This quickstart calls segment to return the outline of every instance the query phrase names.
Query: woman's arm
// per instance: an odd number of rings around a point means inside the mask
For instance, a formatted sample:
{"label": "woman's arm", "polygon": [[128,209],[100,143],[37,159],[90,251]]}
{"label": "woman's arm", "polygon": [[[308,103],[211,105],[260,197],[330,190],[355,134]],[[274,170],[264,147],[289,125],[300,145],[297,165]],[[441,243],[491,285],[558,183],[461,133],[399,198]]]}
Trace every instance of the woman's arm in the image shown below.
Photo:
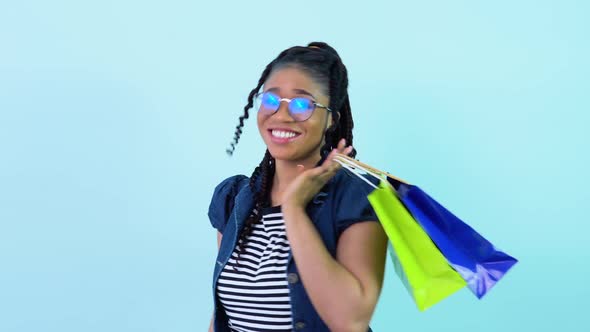
{"label": "woman's arm", "polygon": [[[222,239],[222,235],[218,230],[217,235],[217,239],[218,249],[219,251],[221,241]],[[209,327],[208,332],[214,332],[214,327],[213,314],[210,322],[210,326]],[[215,302],[214,305],[216,305]]]}
{"label": "woman's arm", "polygon": [[340,236],[335,260],[326,248],[320,236],[305,211],[306,205],[340,168],[340,164],[333,160],[337,152],[346,155],[351,154],[352,146],[346,147],[346,140],[340,139],[337,148],[333,149],[320,166],[310,169],[301,171],[283,192],[282,209],[291,250],[299,271],[300,277],[314,307],[326,324],[334,331],[366,331],[379,296],[382,286],[387,246],[387,238],[381,224],[373,221],[360,222],[349,226]]}
{"label": "woman's arm", "polygon": [[320,236],[303,208],[287,204],[283,206],[283,214],[293,257],[297,265],[301,279],[315,309],[332,331],[366,331],[375,308],[382,287],[386,256],[387,244],[387,238],[379,222],[370,221],[356,223],[349,227],[342,233],[338,243],[336,260],[331,256],[322,241]]}

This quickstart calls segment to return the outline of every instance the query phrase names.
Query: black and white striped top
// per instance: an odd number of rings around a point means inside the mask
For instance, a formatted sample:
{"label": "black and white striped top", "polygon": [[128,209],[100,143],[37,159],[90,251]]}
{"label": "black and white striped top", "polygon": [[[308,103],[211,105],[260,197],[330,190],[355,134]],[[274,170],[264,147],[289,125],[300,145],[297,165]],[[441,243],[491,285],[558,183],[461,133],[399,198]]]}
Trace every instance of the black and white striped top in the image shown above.
{"label": "black and white striped top", "polygon": [[262,209],[262,222],[254,225],[239,259],[239,267],[235,270],[235,266],[237,254],[237,245],[228,262],[221,273],[216,287],[219,298],[229,320],[229,326],[232,331],[244,332],[249,331],[292,331],[292,319],[288,284],[286,276],[287,264],[290,248],[281,211],[279,206]]}

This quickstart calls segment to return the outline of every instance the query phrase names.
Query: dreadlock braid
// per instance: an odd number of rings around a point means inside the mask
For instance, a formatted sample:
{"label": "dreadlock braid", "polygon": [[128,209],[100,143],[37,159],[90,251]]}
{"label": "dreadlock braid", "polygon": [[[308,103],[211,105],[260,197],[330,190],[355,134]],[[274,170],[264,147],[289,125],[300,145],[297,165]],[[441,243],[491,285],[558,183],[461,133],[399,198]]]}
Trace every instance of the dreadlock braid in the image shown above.
{"label": "dreadlock braid", "polygon": [[230,143],[230,147],[225,151],[231,156],[235,150],[235,146],[236,146],[242,133],[242,129],[244,125],[244,119],[249,119],[249,109],[253,107],[254,102],[254,98],[268,77],[273,68],[274,63],[284,55],[289,50],[285,50],[272,62],[267,65],[262,74],[259,80],[257,85],[249,94],[247,99],[247,103],[244,107],[244,115],[239,117],[239,123],[236,127],[236,129],[232,143]]}
{"label": "dreadlock braid", "polygon": [[[259,165],[255,169],[250,178],[249,186],[254,192],[254,196],[255,204],[254,209],[246,221],[238,241],[238,256],[236,260],[236,266],[239,267],[239,258],[244,248],[246,240],[246,236],[250,233],[254,225],[260,221],[262,208],[270,205],[270,190],[272,187],[272,179],[275,167],[273,158],[268,150],[266,150],[265,156]],[[247,103],[244,108],[244,115],[239,117],[239,123],[236,129],[233,143],[230,143],[231,147],[225,151],[231,156],[235,150],[235,146],[238,143],[244,124],[243,120],[249,118],[249,109],[253,107],[254,102],[254,98],[272,71],[276,62],[280,60],[289,50],[289,48],[280,53],[277,58],[267,65],[261,75],[256,87],[252,89],[248,96]],[[260,190],[256,190],[256,183],[259,177],[262,177]]]}
{"label": "dreadlock braid", "polygon": [[246,221],[238,240],[238,255],[236,259],[236,266],[239,267],[239,259],[245,245],[246,237],[251,231],[254,225],[260,222],[261,214],[262,209],[268,207],[270,204],[270,191],[272,188],[272,181],[275,171],[275,160],[267,149],[264,157],[259,166],[257,166],[250,179],[250,187],[255,189],[255,184],[259,177],[261,177],[261,181],[260,190],[254,192],[254,196],[255,204],[254,209]]}
{"label": "dreadlock braid", "polygon": [[[325,143],[321,148],[321,154],[324,158],[333,148],[337,147],[338,142],[341,138],[345,138],[347,145],[352,145],[353,139],[352,130],[354,126],[351,111],[348,93],[348,76],[347,71],[336,51],[325,43],[311,43],[318,47],[325,49],[329,52],[333,53],[335,60],[330,68],[330,79],[329,83],[330,97],[330,108],[335,111],[337,110],[336,119],[331,127],[326,132]],[[356,151],[354,148],[350,156],[354,158],[356,155]]]}
{"label": "dreadlock braid", "polygon": [[[345,119],[343,122],[344,126],[340,136],[345,138],[347,142],[353,142],[353,130],[354,124],[351,111],[350,103],[348,93],[345,98],[345,101],[342,110],[343,115],[344,113]],[[350,155],[353,158],[355,158],[357,153],[356,149],[354,147]]]}
{"label": "dreadlock braid", "polygon": [[[336,50],[324,42],[312,42],[305,47],[297,46],[286,49],[265,67],[256,87],[249,93],[246,106],[244,108],[244,115],[240,116],[233,140],[226,152],[231,156],[233,153],[241,135],[244,122],[249,116],[249,111],[253,106],[254,98],[273,71],[288,67],[298,68],[309,74],[316,83],[324,89],[324,93],[330,97],[329,107],[332,111],[333,123],[325,132],[324,143],[319,150],[323,160],[333,148],[337,147],[338,142],[341,138],[345,138],[348,145],[352,145],[353,141],[352,131],[354,126],[352,116],[348,93],[348,73]],[[275,160],[267,149],[262,161],[255,169],[250,178],[250,187],[253,191],[255,204],[253,210],[245,223],[238,240],[238,255],[235,266],[239,266],[239,257],[243,253],[247,239],[255,224],[261,220],[263,208],[270,206],[270,193],[272,189],[272,183],[275,172]],[[356,150],[352,150],[351,156],[356,157]]]}
{"label": "dreadlock braid", "polygon": [[236,129],[232,143],[230,143],[230,148],[225,151],[231,156],[235,150],[235,146],[236,146],[242,133],[242,129],[244,125],[244,119],[249,119],[249,109],[253,107],[254,97],[259,89],[263,85],[264,81],[270,72],[272,68],[269,64],[265,69],[256,87],[249,93],[246,106],[244,108],[244,115],[239,117],[239,123],[236,127]]}

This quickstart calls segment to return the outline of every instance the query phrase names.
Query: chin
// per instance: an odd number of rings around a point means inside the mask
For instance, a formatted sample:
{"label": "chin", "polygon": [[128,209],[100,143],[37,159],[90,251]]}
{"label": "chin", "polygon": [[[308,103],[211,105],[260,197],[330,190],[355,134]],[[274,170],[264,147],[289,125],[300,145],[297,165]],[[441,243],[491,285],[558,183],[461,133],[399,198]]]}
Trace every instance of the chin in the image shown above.
{"label": "chin", "polygon": [[[295,149],[287,149],[279,147],[272,147],[272,145],[269,149],[270,155],[276,160],[299,162],[314,157],[315,153],[311,151],[303,151]],[[319,157],[319,150],[316,155]]]}
{"label": "chin", "polygon": [[269,148],[269,151],[272,157],[276,160],[296,160],[298,156],[296,152],[287,150],[288,149],[280,148]]}

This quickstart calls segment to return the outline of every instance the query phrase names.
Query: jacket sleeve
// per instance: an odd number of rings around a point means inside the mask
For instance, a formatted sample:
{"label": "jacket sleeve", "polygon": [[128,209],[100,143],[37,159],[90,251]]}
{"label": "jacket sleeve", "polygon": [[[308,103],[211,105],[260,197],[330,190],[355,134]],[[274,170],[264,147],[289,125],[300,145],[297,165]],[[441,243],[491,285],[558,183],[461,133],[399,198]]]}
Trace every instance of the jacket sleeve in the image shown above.
{"label": "jacket sleeve", "polygon": [[[379,222],[378,218],[367,197],[373,190],[370,185],[346,171],[342,175],[341,180],[338,186],[336,203],[334,216],[336,216],[335,224],[337,237],[339,238],[343,231],[352,225],[359,222],[372,221]],[[375,180],[367,177],[368,180],[375,184],[379,184]]]}
{"label": "jacket sleeve", "polygon": [[242,185],[246,183],[248,178],[244,175],[234,175],[224,180],[215,187],[209,207],[208,214],[211,224],[213,227],[223,234],[223,232],[227,223],[227,220],[230,215],[234,205],[234,199]]}

